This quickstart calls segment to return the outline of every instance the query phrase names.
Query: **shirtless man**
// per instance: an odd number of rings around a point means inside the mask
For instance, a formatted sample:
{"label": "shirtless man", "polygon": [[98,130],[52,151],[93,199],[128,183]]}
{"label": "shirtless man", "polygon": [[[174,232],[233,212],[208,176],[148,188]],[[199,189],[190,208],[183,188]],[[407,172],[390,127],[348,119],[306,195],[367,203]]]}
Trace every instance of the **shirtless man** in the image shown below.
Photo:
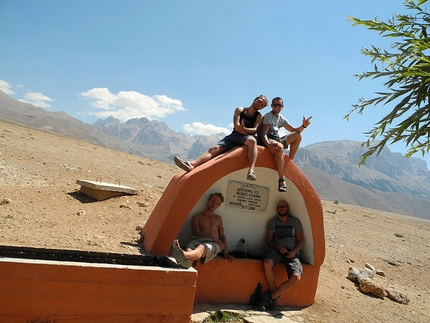
{"label": "shirtless man", "polygon": [[176,165],[187,172],[216,156],[233,148],[239,146],[248,146],[248,155],[249,167],[247,175],[247,180],[256,180],[256,176],[254,170],[258,154],[257,145],[257,140],[255,136],[257,134],[262,123],[262,116],[259,111],[268,105],[268,100],[263,94],[254,99],[253,103],[248,108],[238,107],[235,110],[233,118],[233,130],[231,134],[223,138],[214,146],[194,160],[192,161],[186,161],[177,156],[173,157]]}
{"label": "shirtless man", "polygon": [[180,248],[178,240],[174,241],[171,252],[174,257],[182,267],[189,268],[199,260],[203,264],[208,262],[213,259],[223,250],[223,256],[230,261],[234,261],[234,258],[228,254],[227,249],[226,237],[225,237],[222,217],[213,213],[221,204],[224,200],[222,193],[212,193],[209,197],[205,210],[192,218],[191,223],[193,235],[190,242],[187,246],[186,252]]}

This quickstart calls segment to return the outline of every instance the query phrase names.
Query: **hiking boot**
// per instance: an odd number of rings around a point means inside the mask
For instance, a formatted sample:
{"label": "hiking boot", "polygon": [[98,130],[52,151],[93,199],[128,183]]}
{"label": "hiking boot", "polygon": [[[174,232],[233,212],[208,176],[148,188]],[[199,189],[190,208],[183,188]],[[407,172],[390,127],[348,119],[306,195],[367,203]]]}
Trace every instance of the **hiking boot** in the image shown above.
{"label": "hiking boot", "polygon": [[273,310],[275,305],[275,301],[271,296],[271,292],[269,291],[270,292],[265,292],[263,293],[259,308],[263,311],[269,310]]}

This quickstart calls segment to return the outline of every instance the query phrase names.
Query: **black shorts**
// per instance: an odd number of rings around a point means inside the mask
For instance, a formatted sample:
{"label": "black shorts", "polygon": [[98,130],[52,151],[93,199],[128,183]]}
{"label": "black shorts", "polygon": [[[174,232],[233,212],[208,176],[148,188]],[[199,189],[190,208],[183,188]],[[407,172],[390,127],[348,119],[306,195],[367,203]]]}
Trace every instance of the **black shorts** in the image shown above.
{"label": "black shorts", "polygon": [[278,250],[272,249],[267,254],[265,258],[268,258],[272,260],[274,264],[275,265],[281,262],[285,263],[287,274],[288,274],[288,278],[290,278],[292,274],[297,274],[301,277],[303,273],[303,270],[302,265],[298,257],[290,258],[288,258],[280,253]]}
{"label": "black shorts", "polygon": [[[287,149],[288,147],[288,145],[286,143],[286,135],[278,140],[272,138],[268,138],[269,143],[275,141],[279,142],[280,143],[284,146],[284,149]],[[257,144],[265,147],[265,145],[263,141],[260,137],[258,137]]]}

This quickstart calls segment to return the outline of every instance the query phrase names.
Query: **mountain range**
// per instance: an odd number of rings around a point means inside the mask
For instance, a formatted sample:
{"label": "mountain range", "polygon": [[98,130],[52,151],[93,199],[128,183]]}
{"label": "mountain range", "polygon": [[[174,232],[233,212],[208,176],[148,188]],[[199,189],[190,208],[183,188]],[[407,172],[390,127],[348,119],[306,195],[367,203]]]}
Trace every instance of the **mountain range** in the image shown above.
{"label": "mountain range", "polygon": [[[339,203],[356,205],[368,208],[404,214],[430,219],[430,174],[425,161],[414,157],[406,158],[401,153],[393,153],[386,146],[378,156],[370,156],[364,165],[359,166],[359,159],[366,149],[361,147],[361,143],[356,141],[343,140],[337,141],[321,142],[302,147],[298,151],[294,161],[312,184],[322,199]],[[87,124],[62,112],[52,112],[17,100],[0,91],[0,117],[5,122],[16,122],[31,127],[69,137],[101,146],[168,163],[173,163],[173,156],[178,155],[186,159],[194,159],[223,137],[222,133],[209,136],[193,136],[171,130],[166,123],[144,118],[137,118],[122,122],[112,117],[102,120],[100,119],[93,124]]]}

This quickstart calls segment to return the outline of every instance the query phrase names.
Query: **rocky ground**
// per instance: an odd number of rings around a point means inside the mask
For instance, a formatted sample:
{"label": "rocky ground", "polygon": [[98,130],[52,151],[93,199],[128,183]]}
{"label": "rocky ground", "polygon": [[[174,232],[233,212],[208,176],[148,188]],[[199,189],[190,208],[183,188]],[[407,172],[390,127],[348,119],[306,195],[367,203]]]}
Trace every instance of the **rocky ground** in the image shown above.
{"label": "rocky ground", "polygon": [[[21,246],[135,254],[142,253],[141,246],[134,241],[137,237],[134,227],[145,223],[170,180],[179,171],[175,166],[107,149],[21,126],[0,122],[0,246]],[[321,270],[315,304],[303,309],[285,309],[284,315],[297,322],[430,322],[430,284],[428,277],[430,262],[430,221],[369,209],[323,201],[326,242],[326,258]],[[376,275],[374,280],[386,288],[392,287],[406,294],[410,300],[409,305],[401,304],[387,298],[378,298],[360,292],[355,284],[346,278],[349,267],[363,268],[367,263],[384,272],[385,277]],[[117,183],[139,189],[139,195],[118,197],[96,202],[79,193],[78,179]]]}

